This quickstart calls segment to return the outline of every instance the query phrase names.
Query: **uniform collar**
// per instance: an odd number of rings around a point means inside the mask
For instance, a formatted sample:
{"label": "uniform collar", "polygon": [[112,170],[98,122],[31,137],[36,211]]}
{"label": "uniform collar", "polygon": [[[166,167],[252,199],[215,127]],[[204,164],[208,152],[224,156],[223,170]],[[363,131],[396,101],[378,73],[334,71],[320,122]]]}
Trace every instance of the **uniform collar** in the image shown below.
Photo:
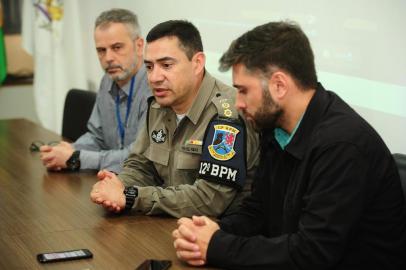
{"label": "uniform collar", "polygon": [[192,106],[189,110],[186,115],[191,121],[192,123],[196,125],[201,115],[209,100],[212,96],[215,83],[215,79],[206,71],[200,87],[198,91],[198,93],[192,105]]}
{"label": "uniform collar", "polygon": [[312,140],[312,135],[316,126],[318,125],[322,118],[329,105],[329,95],[322,85],[318,83],[315,93],[310,101],[308,106],[298,127],[294,135],[291,139],[290,143],[286,146],[285,151],[289,152],[292,155],[299,159],[303,159],[305,153],[310,141]]}

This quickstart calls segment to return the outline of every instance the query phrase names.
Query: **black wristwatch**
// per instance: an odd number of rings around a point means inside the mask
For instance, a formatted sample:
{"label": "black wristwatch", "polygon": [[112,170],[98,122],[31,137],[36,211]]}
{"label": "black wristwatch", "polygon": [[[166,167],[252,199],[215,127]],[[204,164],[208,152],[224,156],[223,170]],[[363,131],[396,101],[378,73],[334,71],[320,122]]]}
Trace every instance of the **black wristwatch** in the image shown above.
{"label": "black wristwatch", "polygon": [[137,187],[133,186],[132,186],[125,187],[124,192],[124,194],[126,199],[125,208],[124,210],[128,210],[132,208],[138,195],[138,191]]}
{"label": "black wristwatch", "polygon": [[75,171],[79,170],[80,168],[80,151],[74,151],[70,158],[66,161],[66,165],[68,170]]}

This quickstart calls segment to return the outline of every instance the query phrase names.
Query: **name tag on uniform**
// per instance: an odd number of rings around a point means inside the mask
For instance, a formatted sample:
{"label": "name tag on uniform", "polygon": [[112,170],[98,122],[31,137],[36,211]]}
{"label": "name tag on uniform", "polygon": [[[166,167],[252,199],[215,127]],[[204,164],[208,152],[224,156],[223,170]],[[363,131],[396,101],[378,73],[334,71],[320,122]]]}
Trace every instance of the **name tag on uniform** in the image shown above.
{"label": "name tag on uniform", "polygon": [[181,150],[184,152],[197,154],[201,154],[202,152],[202,146],[203,142],[200,140],[187,140],[184,145],[181,146]]}

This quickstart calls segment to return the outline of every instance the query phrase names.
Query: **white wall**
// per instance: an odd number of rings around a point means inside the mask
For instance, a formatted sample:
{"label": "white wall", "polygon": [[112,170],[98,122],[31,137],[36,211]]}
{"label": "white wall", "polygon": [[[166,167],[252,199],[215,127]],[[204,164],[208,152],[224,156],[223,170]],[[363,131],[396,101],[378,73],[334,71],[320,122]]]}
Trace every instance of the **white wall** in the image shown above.
{"label": "white wall", "polygon": [[25,118],[38,123],[38,119],[36,111],[34,106],[33,91],[32,85],[22,85],[18,86],[0,86],[0,119]]}
{"label": "white wall", "polygon": [[207,57],[207,70],[227,83],[231,82],[229,73],[221,73],[217,71],[219,57],[227,48],[232,40],[253,27],[274,20],[287,19],[297,21],[308,35],[314,50],[319,79],[327,89],[333,90],[354,107],[380,133],[392,152],[406,153],[406,144],[403,140],[406,136],[406,37],[404,30],[406,19],[403,13],[406,9],[406,1],[398,0],[379,1],[375,0],[344,0],[338,1],[316,0],[310,1],[288,0],[235,0],[231,1],[221,0],[147,0],[82,0],[77,16],[82,26],[83,49],[86,53],[85,60],[89,88],[97,89],[102,73],[96,55],[92,36],[94,20],[101,11],[114,7],[128,8],[137,13],[144,37],[156,23],[171,19],[188,19],[200,29]]}

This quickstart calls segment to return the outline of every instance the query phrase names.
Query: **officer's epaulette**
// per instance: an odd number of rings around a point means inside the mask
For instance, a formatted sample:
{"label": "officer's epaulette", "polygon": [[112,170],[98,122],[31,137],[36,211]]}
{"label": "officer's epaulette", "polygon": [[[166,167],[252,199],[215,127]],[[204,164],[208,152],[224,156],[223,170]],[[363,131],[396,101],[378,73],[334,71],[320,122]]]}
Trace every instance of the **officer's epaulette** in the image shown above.
{"label": "officer's epaulette", "polygon": [[213,97],[212,101],[216,107],[217,109],[219,119],[220,118],[233,120],[237,120],[239,117],[238,113],[234,105],[235,102],[236,101],[226,95],[220,93],[216,93],[215,97]]}

